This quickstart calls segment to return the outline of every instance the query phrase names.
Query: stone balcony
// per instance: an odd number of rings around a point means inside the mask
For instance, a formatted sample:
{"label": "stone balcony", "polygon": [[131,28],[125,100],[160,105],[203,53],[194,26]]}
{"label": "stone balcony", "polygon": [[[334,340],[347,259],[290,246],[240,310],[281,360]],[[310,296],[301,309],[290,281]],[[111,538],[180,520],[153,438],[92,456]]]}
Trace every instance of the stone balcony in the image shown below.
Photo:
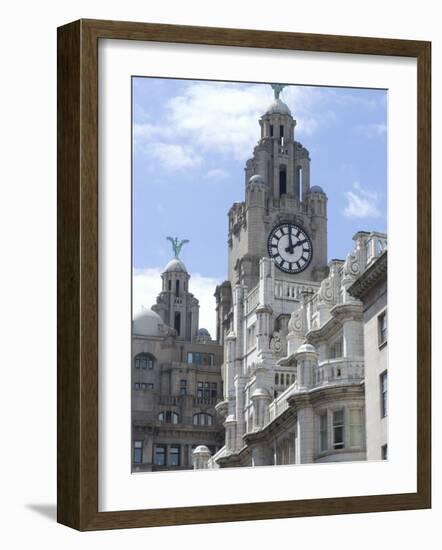
{"label": "stone balcony", "polygon": [[361,382],[364,378],[364,362],[363,358],[358,359],[338,358],[321,362],[315,370],[315,386],[320,386],[329,384]]}
{"label": "stone balcony", "polygon": [[313,293],[317,291],[319,287],[319,283],[298,281],[300,282],[291,282],[279,280],[275,280],[274,291],[274,298],[277,300],[291,301],[296,302],[300,301],[301,297],[303,293]]}
{"label": "stone balcony", "polygon": [[323,387],[344,384],[353,384],[361,383],[364,378],[364,359],[358,359],[338,358],[328,360],[323,362],[316,367],[314,371],[314,383],[311,387],[299,388],[297,379],[273,400],[269,406],[270,421],[272,421],[289,408],[288,398],[296,394],[305,393]]}
{"label": "stone balcony", "polygon": [[297,393],[298,389],[297,382],[295,382],[279,395],[269,406],[269,412],[270,422],[282,414],[289,407],[288,398],[293,394]]}

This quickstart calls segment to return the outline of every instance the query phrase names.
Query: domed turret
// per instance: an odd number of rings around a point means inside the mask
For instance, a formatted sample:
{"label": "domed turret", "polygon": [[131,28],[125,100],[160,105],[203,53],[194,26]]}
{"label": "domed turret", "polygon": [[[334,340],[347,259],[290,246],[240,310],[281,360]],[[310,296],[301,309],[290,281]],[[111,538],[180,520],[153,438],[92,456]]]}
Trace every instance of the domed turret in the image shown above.
{"label": "domed turret", "polygon": [[311,187],[310,186],[309,193],[316,193],[325,194],[324,189],[323,191],[322,187],[316,185]]}
{"label": "domed turret", "polygon": [[171,242],[174,254],[174,257],[167,263],[161,276],[163,281],[162,288],[162,292],[153,309],[159,313],[164,320],[166,325],[172,327],[176,332],[177,340],[194,341],[198,327],[199,305],[198,301],[189,291],[189,284],[190,276],[184,263],[179,257],[179,255],[184,244],[189,243],[187,239],[179,240],[178,238],[167,237],[167,240]]}
{"label": "domed turret", "polygon": [[135,335],[146,336],[163,336],[161,329],[163,325],[163,321],[159,315],[150,309],[143,309],[135,314],[133,320],[133,332]]}
{"label": "domed turret", "polygon": [[211,336],[209,332],[206,328],[199,328],[197,332],[196,338],[196,342],[200,343],[204,343],[212,341],[211,340]]}
{"label": "domed turret", "polygon": [[249,178],[248,183],[250,185],[264,185],[265,183],[264,179],[261,175],[257,174],[255,174]]}

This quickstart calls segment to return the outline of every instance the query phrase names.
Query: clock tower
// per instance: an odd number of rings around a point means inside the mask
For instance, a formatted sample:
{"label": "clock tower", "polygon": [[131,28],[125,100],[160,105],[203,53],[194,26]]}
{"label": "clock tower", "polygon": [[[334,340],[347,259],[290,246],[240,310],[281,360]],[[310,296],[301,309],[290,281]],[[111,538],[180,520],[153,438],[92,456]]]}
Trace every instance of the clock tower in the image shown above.
{"label": "clock tower", "polygon": [[295,140],[296,120],[292,117],[289,107],[279,98],[283,85],[273,84],[275,96],[274,101],[259,120],[261,135],[245,168],[245,200],[233,204],[229,212],[228,247],[228,275],[232,287],[239,284],[251,290],[258,283],[260,259],[270,257],[275,264],[279,280],[320,282],[327,274],[327,198],[320,186],[310,186],[310,158],[308,150]]}

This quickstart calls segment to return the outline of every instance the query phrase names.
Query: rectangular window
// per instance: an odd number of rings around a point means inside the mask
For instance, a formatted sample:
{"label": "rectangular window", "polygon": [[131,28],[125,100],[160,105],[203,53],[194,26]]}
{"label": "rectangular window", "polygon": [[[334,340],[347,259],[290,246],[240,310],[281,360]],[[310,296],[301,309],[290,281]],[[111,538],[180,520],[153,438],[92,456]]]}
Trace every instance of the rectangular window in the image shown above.
{"label": "rectangular window", "polygon": [[383,345],[387,340],[388,335],[387,328],[387,312],[385,311],[379,315],[378,318],[378,340],[379,346]]}
{"label": "rectangular window", "polygon": [[344,448],[344,410],[340,409],[333,412],[333,449],[340,449]]}
{"label": "rectangular window", "polygon": [[384,371],[380,376],[380,390],[381,412],[381,418],[388,416],[388,382],[387,371]]}
{"label": "rectangular window", "polygon": [[144,356],[140,356],[135,358],[135,368],[140,369],[153,369],[153,360],[149,357]]}
{"label": "rectangular window", "polygon": [[193,354],[192,352],[188,352],[187,355],[187,362],[188,364],[192,364],[193,362]]}
{"label": "rectangular window", "polygon": [[156,445],[155,448],[155,452],[154,461],[156,466],[165,466],[166,464],[166,446],[164,445]]}
{"label": "rectangular window", "polygon": [[197,384],[197,397],[198,399],[202,399],[203,397],[203,383],[202,381],[198,381]]}
{"label": "rectangular window", "polygon": [[342,336],[341,338],[331,344],[330,343],[329,352],[329,359],[333,359],[340,358],[342,357],[343,343],[343,341]]}
{"label": "rectangular window", "polygon": [[181,380],[180,383],[180,395],[187,395],[187,380]]}
{"label": "rectangular window", "polygon": [[327,412],[325,412],[320,415],[320,452],[325,452],[328,448],[328,417]]}
{"label": "rectangular window", "polygon": [[178,445],[172,445],[170,448],[170,466],[176,466],[174,467],[180,466],[181,451],[181,447]]}
{"label": "rectangular window", "polygon": [[141,464],[143,461],[143,441],[137,440],[135,441],[134,442],[134,463],[137,464]]}
{"label": "rectangular window", "polygon": [[381,446],[381,456],[382,460],[388,460],[388,445],[386,444]]}
{"label": "rectangular window", "polygon": [[138,383],[136,383],[134,384],[135,390],[139,390],[140,388],[140,384]]}
{"label": "rectangular window", "polygon": [[201,363],[201,353],[197,352],[196,351],[193,355],[193,363],[197,365],[200,365]]}
{"label": "rectangular window", "polygon": [[355,408],[349,410],[349,420],[350,442],[350,447],[363,447],[363,423],[362,408]]}
{"label": "rectangular window", "polygon": [[205,366],[212,366],[214,363],[214,354],[211,354],[206,353],[202,354],[198,354],[201,355],[201,364]]}
{"label": "rectangular window", "polygon": [[216,398],[217,396],[217,383],[211,383],[211,396],[212,398]]}
{"label": "rectangular window", "polygon": [[255,325],[253,325],[248,328],[247,336],[248,334],[247,343],[247,349],[249,350],[255,347],[256,346],[255,329]]}

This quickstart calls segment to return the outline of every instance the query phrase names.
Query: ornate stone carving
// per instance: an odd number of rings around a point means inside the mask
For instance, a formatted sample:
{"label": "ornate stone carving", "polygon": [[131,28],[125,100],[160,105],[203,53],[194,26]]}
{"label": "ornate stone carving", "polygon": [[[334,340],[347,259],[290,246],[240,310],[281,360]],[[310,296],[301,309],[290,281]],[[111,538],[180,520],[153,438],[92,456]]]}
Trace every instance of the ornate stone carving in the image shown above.
{"label": "ornate stone carving", "polygon": [[281,354],[282,348],[281,336],[279,332],[275,331],[272,336],[270,340],[270,346],[269,344],[270,349],[274,355],[278,355],[279,356]]}
{"label": "ornate stone carving", "polygon": [[292,313],[288,326],[289,332],[293,332],[297,333],[304,334],[304,316],[303,307],[301,306],[300,308]]}
{"label": "ornate stone carving", "polygon": [[343,268],[344,275],[349,276],[353,278],[357,277],[360,273],[361,267],[356,249],[355,252],[348,254]]}

